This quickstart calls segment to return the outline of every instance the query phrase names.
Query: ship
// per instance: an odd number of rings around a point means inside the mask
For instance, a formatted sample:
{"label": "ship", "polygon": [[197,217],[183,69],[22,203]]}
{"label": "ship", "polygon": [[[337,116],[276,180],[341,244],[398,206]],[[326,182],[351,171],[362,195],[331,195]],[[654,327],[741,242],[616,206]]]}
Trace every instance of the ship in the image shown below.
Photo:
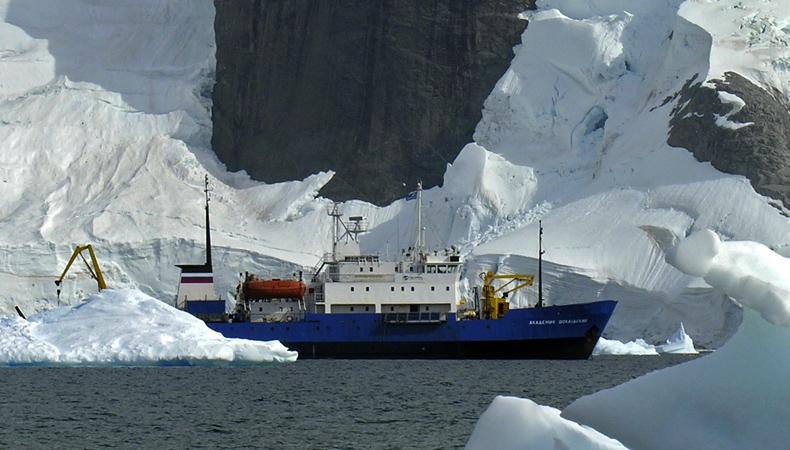
{"label": "ship", "polygon": [[482,288],[474,288],[472,299],[464,299],[458,284],[464,269],[460,252],[453,247],[438,252],[426,249],[422,219],[422,185],[406,197],[416,200],[416,236],[414,244],[392,259],[360,252],[359,237],[367,230],[365,217],[352,216],[345,220],[336,203],[328,212],[332,219],[332,251],[322,257],[316,267],[289,278],[269,279],[245,273],[236,290],[235,306],[227,312],[226,302],[215,295],[211,254],[208,177],[205,179],[206,260],[204,264],[178,266],[182,271],[175,305],[206,322],[207,326],[226,337],[266,341],[277,340],[299,354],[299,358],[376,359],[588,359],[618,303],[613,300],[557,305],[544,305],[540,280],[543,249],[539,249],[539,295],[534,307],[511,309],[506,295],[533,283],[533,275],[482,273]]}

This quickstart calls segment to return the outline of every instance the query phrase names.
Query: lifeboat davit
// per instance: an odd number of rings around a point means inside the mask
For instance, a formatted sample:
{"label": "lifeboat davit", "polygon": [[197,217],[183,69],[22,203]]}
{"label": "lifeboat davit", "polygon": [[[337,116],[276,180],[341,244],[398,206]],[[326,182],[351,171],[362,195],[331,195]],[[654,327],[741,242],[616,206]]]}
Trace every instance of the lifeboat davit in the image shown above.
{"label": "lifeboat davit", "polygon": [[257,279],[251,279],[244,282],[243,286],[245,297],[249,299],[294,298],[303,299],[305,291],[305,285],[302,281],[292,280],[268,279],[269,280]]}

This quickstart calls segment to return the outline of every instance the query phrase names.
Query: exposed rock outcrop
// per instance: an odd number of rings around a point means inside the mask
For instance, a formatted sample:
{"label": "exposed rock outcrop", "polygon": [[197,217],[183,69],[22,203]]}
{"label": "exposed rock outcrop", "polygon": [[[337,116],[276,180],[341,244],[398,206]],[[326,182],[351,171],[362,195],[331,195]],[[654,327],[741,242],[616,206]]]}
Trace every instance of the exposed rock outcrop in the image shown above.
{"label": "exposed rock outcrop", "polygon": [[714,80],[715,90],[691,79],[680,93],[670,124],[668,144],[690,150],[698,160],[710,162],[717,169],[727,173],[742,175],[748,178],[757,192],[782,202],[786,208],[790,208],[790,104],[781,92],[763,89],[737,73],[726,72],[724,80]]}
{"label": "exposed rock outcrop", "polygon": [[440,184],[446,166],[470,139],[481,116],[482,103],[509,64],[526,24],[517,14],[534,6],[534,0],[335,0],[255,1],[233,2],[216,0],[217,73],[213,97],[213,149],[230,170],[245,169],[253,178],[269,182],[298,179],[321,170],[336,170],[336,176],[321,193],[336,200],[358,198],[381,204],[403,195],[421,178],[426,186]]}

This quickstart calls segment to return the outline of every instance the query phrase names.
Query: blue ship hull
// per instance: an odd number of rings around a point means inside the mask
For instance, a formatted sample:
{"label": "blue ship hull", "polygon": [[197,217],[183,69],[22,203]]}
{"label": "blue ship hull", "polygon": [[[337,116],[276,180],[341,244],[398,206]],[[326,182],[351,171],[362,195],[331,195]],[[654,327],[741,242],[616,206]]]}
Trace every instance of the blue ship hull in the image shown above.
{"label": "blue ship hull", "polygon": [[607,300],[590,303],[510,310],[504,317],[496,320],[466,320],[456,321],[455,314],[448,314],[447,322],[425,323],[393,323],[385,319],[385,315],[368,313],[346,314],[325,314],[305,313],[304,320],[284,323],[216,322],[206,324],[226,337],[267,341],[278,340],[290,349],[298,351],[301,358],[378,359],[418,359],[588,359],[616,306],[616,301]]}

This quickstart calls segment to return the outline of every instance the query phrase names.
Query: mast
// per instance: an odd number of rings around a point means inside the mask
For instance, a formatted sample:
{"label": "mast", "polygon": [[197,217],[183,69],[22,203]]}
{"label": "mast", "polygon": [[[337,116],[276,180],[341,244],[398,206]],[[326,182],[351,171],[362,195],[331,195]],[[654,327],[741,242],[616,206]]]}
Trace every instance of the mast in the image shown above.
{"label": "mast", "polygon": [[538,278],[538,300],[537,307],[543,307],[542,282],[542,256],[545,252],[542,248],[542,236],[543,234],[542,221],[539,220],[539,239]]}
{"label": "mast", "polygon": [[337,247],[340,222],[340,218],[342,215],[339,210],[337,203],[333,203],[333,207],[329,210],[328,214],[333,217],[332,230],[332,260],[337,262]]}
{"label": "mast", "polygon": [[415,253],[418,253],[424,250],[425,243],[424,240],[424,230],[422,224],[421,210],[422,208],[422,183],[418,181],[416,194],[417,196],[417,217],[416,222],[417,226],[415,243],[414,248]]}
{"label": "mast", "polygon": [[206,233],[206,266],[209,272],[213,271],[212,270],[211,245],[210,227],[209,210],[209,185],[208,176],[206,173],[204,182],[205,184],[204,190],[205,194],[205,211]]}

